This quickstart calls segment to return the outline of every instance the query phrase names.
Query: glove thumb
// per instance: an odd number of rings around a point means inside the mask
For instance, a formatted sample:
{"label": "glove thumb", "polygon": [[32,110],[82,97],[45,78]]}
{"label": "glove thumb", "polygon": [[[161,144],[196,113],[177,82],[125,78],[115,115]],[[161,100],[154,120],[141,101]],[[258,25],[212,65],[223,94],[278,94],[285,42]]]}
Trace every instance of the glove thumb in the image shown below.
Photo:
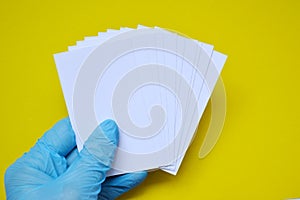
{"label": "glove thumb", "polygon": [[117,147],[118,141],[118,128],[116,124],[113,120],[106,120],[99,125],[93,132],[85,143],[83,148],[78,157],[76,161],[74,161],[65,173],[56,180],[58,182],[55,184],[62,186],[61,190],[61,194],[64,194],[64,199],[97,199],[98,195],[101,190],[101,183],[103,183],[106,177],[106,172],[109,170],[114,157],[115,151]]}

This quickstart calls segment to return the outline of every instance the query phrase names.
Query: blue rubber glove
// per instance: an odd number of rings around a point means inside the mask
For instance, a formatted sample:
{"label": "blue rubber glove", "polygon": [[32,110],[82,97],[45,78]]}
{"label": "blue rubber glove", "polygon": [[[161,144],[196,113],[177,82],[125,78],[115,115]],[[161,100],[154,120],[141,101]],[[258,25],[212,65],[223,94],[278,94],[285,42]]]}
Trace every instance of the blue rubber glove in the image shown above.
{"label": "blue rubber glove", "polygon": [[101,123],[94,131],[84,145],[84,147],[79,154],[76,148],[75,136],[68,118],[60,121],[51,129],[44,134],[32,148],[8,168],[5,174],[5,183],[7,199],[11,200],[16,199],[30,200],[41,199],[62,199],[66,200],[71,199],[114,199],[137,185],[145,179],[147,172],[142,172],[132,173],[106,178],[106,173],[110,168],[118,142],[118,128],[114,121],[108,120]]}

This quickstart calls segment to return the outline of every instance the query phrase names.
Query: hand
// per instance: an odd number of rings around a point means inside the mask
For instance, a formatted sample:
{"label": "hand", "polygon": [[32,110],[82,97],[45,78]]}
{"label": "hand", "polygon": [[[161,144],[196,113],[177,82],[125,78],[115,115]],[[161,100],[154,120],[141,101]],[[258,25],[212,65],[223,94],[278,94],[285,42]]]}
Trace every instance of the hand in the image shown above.
{"label": "hand", "polygon": [[132,173],[106,178],[106,173],[110,168],[118,142],[118,128],[114,121],[108,120],[101,123],[94,131],[84,145],[83,149],[79,154],[76,148],[75,136],[68,118],[60,121],[51,129],[44,134],[32,148],[8,168],[5,174],[5,183],[7,199],[11,200],[16,199],[32,200],[39,199],[81,199],[114,199],[125,192],[136,186],[145,179],[147,172],[142,172]]}

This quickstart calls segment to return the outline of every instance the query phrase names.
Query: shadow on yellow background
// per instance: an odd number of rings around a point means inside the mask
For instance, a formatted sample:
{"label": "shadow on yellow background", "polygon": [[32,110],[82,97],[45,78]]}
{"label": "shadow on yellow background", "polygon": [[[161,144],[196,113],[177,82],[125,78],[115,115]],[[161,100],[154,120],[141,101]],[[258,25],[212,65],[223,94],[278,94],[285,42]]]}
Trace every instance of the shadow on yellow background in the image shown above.
{"label": "shadow on yellow background", "polygon": [[[221,137],[213,151],[203,160],[198,159],[198,152],[209,122],[210,110],[209,106],[201,121],[200,128],[177,176],[169,175],[160,171],[152,172],[141,186],[126,194],[119,199],[202,199],[208,200],[223,199],[285,199],[289,197],[300,197],[300,108],[299,104],[300,100],[300,63],[299,59],[300,39],[300,1],[257,0],[245,1],[232,0],[180,1],[157,1],[55,1],[10,1],[2,2],[0,8],[0,59],[1,71],[0,75],[1,143],[0,147],[1,159],[0,167],[2,180],[6,168],[32,146],[42,134],[57,121],[67,115],[65,104],[52,55],[58,52],[65,51],[68,45],[72,45],[85,36],[96,35],[98,31],[104,31],[108,28],[118,28],[122,26],[134,27],[138,24],[174,29],[201,41],[214,44],[217,50],[229,55],[222,74],[227,94],[227,117]],[[5,199],[3,180],[0,192],[0,199]]]}

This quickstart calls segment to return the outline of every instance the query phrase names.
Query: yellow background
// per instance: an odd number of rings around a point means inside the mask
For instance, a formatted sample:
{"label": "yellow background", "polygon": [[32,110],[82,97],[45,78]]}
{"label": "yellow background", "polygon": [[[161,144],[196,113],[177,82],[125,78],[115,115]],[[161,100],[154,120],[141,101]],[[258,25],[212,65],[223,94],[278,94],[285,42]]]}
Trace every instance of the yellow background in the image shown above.
{"label": "yellow background", "polygon": [[[243,1],[235,0],[175,1],[168,0],[136,1],[95,1],[79,1],[75,0],[63,1],[45,0],[9,1],[1,2],[0,11],[0,83],[1,137],[0,152],[1,156],[0,171],[2,181],[6,168],[33,145],[41,135],[57,121],[67,115],[66,109],[58,77],[52,55],[57,52],[65,51],[68,45],[72,45],[85,36],[96,35],[98,31],[104,31],[108,28],[118,28],[122,26],[134,27],[138,24],[150,26],[159,26],[176,30],[202,41],[214,44],[216,49],[229,55],[229,57],[222,74],[227,93],[227,115],[224,129],[215,149],[202,161],[197,156],[209,119],[210,112],[209,107],[202,120],[199,132],[187,155],[179,172],[175,177],[159,171],[151,173],[142,185],[120,199],[203,199],[207,200],[224,199],[284,199],[288,197],[300,197],[300,94],[300,61],[299,57],[300,38],[300,0],[249,0]],[[5,199],[4,185],[1,180],[0,198]]]}

